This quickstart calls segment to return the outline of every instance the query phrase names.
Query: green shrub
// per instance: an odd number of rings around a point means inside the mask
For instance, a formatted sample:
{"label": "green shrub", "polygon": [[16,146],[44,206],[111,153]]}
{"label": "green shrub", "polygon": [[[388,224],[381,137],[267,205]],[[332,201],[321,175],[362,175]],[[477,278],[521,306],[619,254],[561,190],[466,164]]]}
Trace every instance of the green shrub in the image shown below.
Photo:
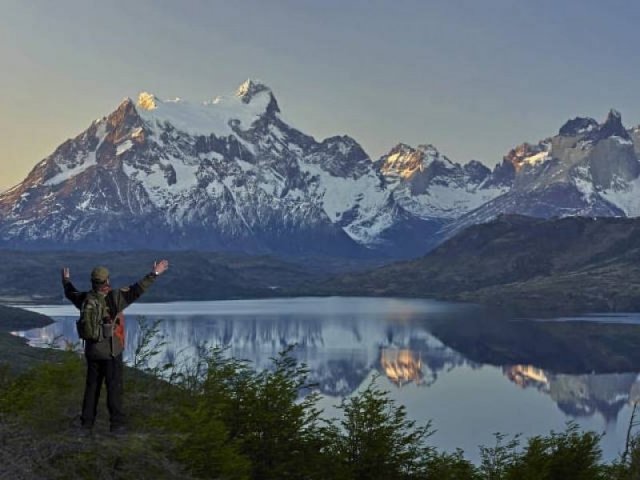
{"label": "green shrub", "polygon": [[0,414],[8,415],[21,418],[21,421],[45,432],[57,432],[68,427],[71,422],[80,410],[80,404],[84,383],[84,364],[75,354],[68,354],[62,362],[43,364],[8,381],[4,388],[0,392]]}
{"label": "green shrub", "polygon": [[425,480],[482,480],[475,466],[468,460],[464,458],[464,454],[461,450],[457,450],[454,454],[440,453],[434,453],[427,459]]}
{"label": "green shrub", "polygon": [[507,479],[512,480],[604,480],[604,469],[600,463],[601,455],[599,444],[601,436],[592,432],[580,432],[576,423],[569,423],[566,430],[560,433],[552,432],[547,436],[535,436],[528,439],[526,448],[522,454],[518,456],[508,468]]}
{"label": "green shrub", "polygon": [[326,438],[331,446],[330,450],[336,458],[336,477],[362,479],[381,480],[425,478],[428,470],[429,459],[433,459],[436,465],[435,448],[426,445],[426,439],[433,433],[429,424],[417,427],[414,421],[408,420],[405,408],[397,405],[375,383],[375,378],[362,392],[342,401],[340,407],[344,415],[339,427],[334,424],[328,426]]}
{"label": "green shrub", "polygon": [[226,358],[223,350],[215,349],[209,352],[205,376],[198,384],[190,384],[192,394],[169,421],[172,428],[178,429],[182,434],[176,445],[176,455],[196,473],[213,477],[277,479],[309,478],[313,475],[314,465],[313,458],[318,456],[319,435],[318,420],[319,412],[315,409],[316,395],[310,394],[298,402],[299,392],[309,388],[307,381],[308,370],[295,362],[288,349],[273,360],[273,369],[255,373],[247,362]]}

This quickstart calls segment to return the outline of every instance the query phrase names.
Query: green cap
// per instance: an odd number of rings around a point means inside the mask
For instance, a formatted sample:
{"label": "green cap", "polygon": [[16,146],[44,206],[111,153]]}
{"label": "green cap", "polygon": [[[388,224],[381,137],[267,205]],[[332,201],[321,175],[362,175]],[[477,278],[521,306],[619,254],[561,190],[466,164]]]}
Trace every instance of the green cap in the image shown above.
{"label": "green cap", "polygon": [[103,266],[97,266],[92,270],[91,275],[91,282],[103,283],[107,281],[109,277],[109,272],[107,268]]}

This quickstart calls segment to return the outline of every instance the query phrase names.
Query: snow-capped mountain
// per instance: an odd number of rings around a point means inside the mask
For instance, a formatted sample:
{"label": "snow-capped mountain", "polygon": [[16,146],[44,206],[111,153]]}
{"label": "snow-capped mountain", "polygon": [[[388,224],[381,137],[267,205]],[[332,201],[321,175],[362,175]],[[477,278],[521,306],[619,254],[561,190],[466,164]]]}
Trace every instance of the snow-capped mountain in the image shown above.
{"label": "snow-capped mountain", "polygon": [[622,124],[621,117],[617,111],[611,110],[602,125],[592,118],[576,118],[565,123],[556,136],[543,140],[535,145],[523,144],[510,151],[493,173],[494,179],[500,176],[503,182],[511,183],[510,189],[444,227],[445,236],[449,236],[473,224],[486,222],[500,214],[511,213],[547,218],[558,216],[625,216],[634,217],[640,215],[640,163],[638,159],[640,136],[638,128],[627,131]]}
{"label": "snow-capped mountain", "polygon": [[92,123],[84,133],[63,143],[53,154],[39,162],[23,182],[0,195],[0,238],[4,246],[78,248],[184,248],[245,250],[253,253],[272,252],[284,254],[319,253],[358,255],[373,248],[401,256],[423,253],[428,247],[428,237],[442,225],[500,192],[482,185],[490,171],[476,162],[460,168],[431,147],[398,147],[377,162],[373,162],[353,138],[338,135],[319,142],[284,122],[276,98],[265,84],[248,80],[230,97],[219,97],[199,105],[177,99],[164,101],[149,93],[141,93],[136,103],[126,98],[113,113]]}
{"label": "snow-capped mountain", "polygon": [[[248,81],[232,96],[197,105],[180,100],[163,101],[148,93],[141,94],[136,105],[128,98],[110,115],[94,122],[83,134],[64,143],[51,155],[38,164],[23,182],[0,196],[0,235],[7,244],[102,246],[121,248],[159,247],[180,248],[241,249],[252,251],[355,253],[360,245],[348,235],[350,225],[357,230],[358,224],[377,212],[388,196],[368,158],[357,143],[348,137],[334,137],[320,143],[283,123],[276,99],[266,85]],[[342,219],[344,212],[351,212],[352,217],[348,223]]]}
{"label": "snow-capped mountain", "polygon": [[432,145],[420,145],[415,149],[403,144],[399,144],[377,162],[377,166],[393,192],[394,198],[400,206],[417,218],[447,220],[459,217],[463,214],[480,206],[495,197],[505,192],[507,188],[492,184],[491,170],[479,162],[472,161],[463,166],[453,162],[443,155]]}
{"label": "snow-capped mountain", "polygon": [[399,144],[374,162],[350,136],[335,136],[319,141],[291,126],[283,118],[272,90],[262,83],[248,80],[233,95],[195,104],[180,99],[164,100],[144,91],[135,102],[126,98],[114,112],[92,123],[82,134],[61,144],[50,156],[38,163],[23,182],[0,195],[0,246],[27,248],[243,250],[250,253],[358,255],[417,256],[466,226],[488,220],[503,212],[545,217],[571,215],[640,215],[639,175],[640,129],[624,130],[619,113],[612,110],[603,125],[590,118],[576,118],[566,123],[555,137],[513,148],[493,171],[475,160],[463,165],[453,162],[431,145],[410,146]]}

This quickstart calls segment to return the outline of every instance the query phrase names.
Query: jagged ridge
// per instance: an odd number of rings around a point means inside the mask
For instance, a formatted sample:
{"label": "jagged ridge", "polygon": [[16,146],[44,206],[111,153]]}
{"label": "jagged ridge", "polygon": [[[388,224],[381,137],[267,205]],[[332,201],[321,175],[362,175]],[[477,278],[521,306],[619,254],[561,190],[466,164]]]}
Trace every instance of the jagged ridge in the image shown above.
{"label": "jagged ridge", "polygon": [[512,149],[492,171],[475,160],[463,165],[451,161],[432,145],[409,146],[401,143],[374,162],[352,137],[336,136],[319,141],[283,122],[276,98],[270,88],[261,82],[246,80],[230,97],[218,97],[202,104],[192,104],[180,99],[164,100],[144,91],[136,103],[126,98],[112,114],[92,123],[86,131],[61,145],[35,167],[22,183],[0,195],[0,243],[5,246],[35,248],[160,248],[220,250],[242,250],[250,253],[368,255],[408,257],[422,254],[444,239],[471,225],[487,221],[502,213],[516,213],[545,217],[574,215],[599,216],[637,216],[640,212],[638,149],[640,129],[625,130],[619,113],[612,110],[601,125],[591,118],[574,118],[561,127],[559,134],[534,144],[526,143]]}

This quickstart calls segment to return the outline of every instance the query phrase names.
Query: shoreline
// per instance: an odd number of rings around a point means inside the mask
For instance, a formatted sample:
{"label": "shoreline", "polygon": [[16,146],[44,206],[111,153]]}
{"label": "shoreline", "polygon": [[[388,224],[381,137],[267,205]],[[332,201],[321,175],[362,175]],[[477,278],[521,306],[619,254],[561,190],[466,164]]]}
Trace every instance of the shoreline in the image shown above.
{"label": "shoreline", "polygon": [[10,371],[23,372],[39,364],[61,361],[65,357],[66,352],[59,350],[36,348],[31,347],[26,339],[12,334],[11,332],[23,329],[41,328],[54,323],[54,320],[47,316],[19,308],[0,305],[0,366],[7,365]]}
{"label": "shoreline", "polygon": [[[543,305],[537,302],[533,305],[528,301],[515,301],[505,302],[503,298],[497,299],[487,299],[471,298],[464,294],[457,294],[426,296],[406,295],[367,295],[359,292],[352,294],[329,293],[313,294],[304,291],[298,296],[293,291],[283,292],[279,295],[259,296],[234,296],[227,298],[209,298],[189,297],[178,299],[173,297],[164,301],[155,297],[146,301],[142,299],[135,304],[156,305],[164,305],[185,302],[227,302],[304,299],[339,298],[393,299],[426,301],[455,304],[472,307],[477,306],[498,312],[503,316],[509,316],[540,320],[579,315],[625,315],[639,314],[640,310],[620,310],[609,308],[599,308],[594,304],[576,305]],[[31,311],[29,307],[64,307],[70,305],[65,301],[56,301],[47,297],[37,298],[22,296],[0,297],[0,306],[4,306]],[[0,319],[0,332],[3,327]]]}

